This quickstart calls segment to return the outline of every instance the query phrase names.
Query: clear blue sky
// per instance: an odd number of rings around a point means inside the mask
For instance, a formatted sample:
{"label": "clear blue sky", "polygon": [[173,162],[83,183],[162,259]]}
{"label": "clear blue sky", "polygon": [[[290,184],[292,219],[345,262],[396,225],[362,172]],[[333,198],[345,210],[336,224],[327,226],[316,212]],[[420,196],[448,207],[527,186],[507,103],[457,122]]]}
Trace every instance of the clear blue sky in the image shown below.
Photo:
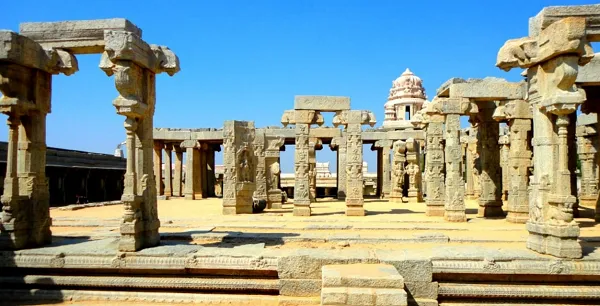
{"label": "clear blue sky", "polygon": [[[111,18],[118,17],[127,18],[143,30],[143,38],[149,43],[169,46],[180,58],[182,71],[173,77],[162,75],[157,78],[157,103],[154,126],[187,128],[208,127],[221,127],[224,120],[254,120],[257,126],[278,125],[282,112],[293,107],[293,96],[301,94],[350,96],[353,109],[374,110],[380,126],[383,118],[383,107],[392,81],[408,67],[423,80],[430,99],[441,84],[451,77],[478,78],[489,76],[504,77],[511,81],[521,80],[518,72],[505,73],[494,66],[498,50],[506,40],[527,35],[528,18],[538,13],[544,6],[559,5],[591,4],[598,1],[472,1],[325,0],[177,1],[64,1],[57,3],[42,1],[4,1],[0,28],[17,31],[20,22]],[[111,101],[117,96],[113,79],[108,77],[98,68],[99,55],[79,56],[80,71],[71,77],[60,76],[53,78],[52,113],[48,115],[47,146],[110,153],[124,138],[123,117],[117,115]],[[285,173],[292,171],[293,153],[289,150],[283,154],[282,169]],[[319,152],[320,160],[330,160],[333,155],[327,147]],[[374,153],[364,150],[372,172],[376,160]],[[7,127],[0,126],[0,140],[7,140]]]}

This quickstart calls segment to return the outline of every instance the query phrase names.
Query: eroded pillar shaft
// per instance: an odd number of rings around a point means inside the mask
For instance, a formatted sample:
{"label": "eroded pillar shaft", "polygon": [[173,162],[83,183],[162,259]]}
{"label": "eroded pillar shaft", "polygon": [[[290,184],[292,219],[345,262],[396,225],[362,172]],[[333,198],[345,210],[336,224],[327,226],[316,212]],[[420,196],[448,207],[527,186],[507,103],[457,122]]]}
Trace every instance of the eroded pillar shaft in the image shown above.
{"label": "eroded pillar shaft", "polygon": [[501,217],[505,215],[502,209],[502,190],[501,186],[502,178],[500,164],[500,153],[498,145],[499,131],[499,124],[492,117],[495,107],[494,102],[484,102],[479,105],[479,115],[478,150],[481,163],[481,172],[480,176],[481,190],[481,195],[478,201],[479,204],[478,217]]}
{"label": "eroded pillar shaft", "polygon": [[514,223],[526,223],[529,217],[529,191],[528,189],[532,154],[530,146],[531,119],[513,119],[509,121],[510,137],[510,143],[508,163],[508,172],[509,186],[508,190],[507,221]]}
{"label": "eroded pillar shaft", "polygon": [[164,195],[168,197],[169,197],[173,196],[173,192],[172,181],[173,183],[172,174],[172,144],[165,144],[165,151],[164,174]]}
{"label": "eroded pillar shaft", "polygon": [[426,142],[427,149],[426,160],[427,189],[426,206],[426,216],[443,216],[445,211],[444,207],[445,191],[445,177],[444,170],[445,166],[444,145],[443,134],[444,116],[439,114],[432,114],[430,117],[426,133]]}
{"label": "eroded pillar shaft", "polygon": [[460,114],[450,113],[446,115],[445,133],[446,135],[445,158],[446,166],[445,189],[445,208],[444,219],[448,221],[457,222],[466,222],[464,195],[465,189],[462,172],[462,159],[460,137]]}
{"label": "eroded pillar shaft", "polygon": [[175,149],[175,163],[173,179],[173,196],[179,197],[183,197],[182,179],[183,181],[183,152],[180,146],[176,144]]}

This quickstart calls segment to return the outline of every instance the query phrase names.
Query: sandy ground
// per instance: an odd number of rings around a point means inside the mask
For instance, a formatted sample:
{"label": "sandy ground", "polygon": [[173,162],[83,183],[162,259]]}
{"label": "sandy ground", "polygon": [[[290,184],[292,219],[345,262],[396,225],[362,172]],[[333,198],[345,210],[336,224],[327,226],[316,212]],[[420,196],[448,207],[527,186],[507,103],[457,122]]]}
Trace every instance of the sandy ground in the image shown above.
{"label": "sandy ground", "polygon": [[[476,218],[478,204],[476,200],[466,200],[468,223],[453,223],[444,221],[442,217],[425,217],[425,203],[395,203],[384,200],[369,199],[365,200],[366,217],[348,217],[344,215],[345,206],[344,202],[331,199],[321,199],[311,205],[313,214],[309,217],[296,217],[292,216],[293,204],[288,202],[282,209],[266,211],[260,214],[227,216],[221,215],[222,201],[216,198],[197,200],[174,199],[158,201],[158,213],[162,224],[161,233],[190,231],[192,227],[214,227],[213,232],[223,231],[257,233],[317,233],[325,236],[348,233],[349,229],[306,229],[307,226],[313,225],[325,227],[351,225],[353,233],[359,233],[361,237],[385,237],[396,235],[407,237],[412,235],[442,233],[458,241],[462,239],[492,239],[502,241],[525,239],[527,234],[524,224],[512,224],[501,218],[492,219]],[[109,206],[86,208],[73,211],[51,209],[51,216],[59,225],[69,219],[91,220],[111,223],[102,230],[118,231],[117,225],[123,210],[122,204]],[[581,237],[591,237],[600,239],[600,226],[591,219],[579,218]],[[53,234],[89,233],[100,229],[97,227],[53,226]]]}

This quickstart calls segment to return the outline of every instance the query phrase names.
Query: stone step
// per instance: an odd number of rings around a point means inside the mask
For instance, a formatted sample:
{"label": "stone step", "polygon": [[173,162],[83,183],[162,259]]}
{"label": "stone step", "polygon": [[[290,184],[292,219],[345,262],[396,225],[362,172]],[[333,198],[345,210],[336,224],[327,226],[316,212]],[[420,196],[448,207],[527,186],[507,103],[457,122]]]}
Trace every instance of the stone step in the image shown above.
{"label": "stone step", "polygon": [[25,284],[35,287],[37,285],[48,287],[55,286],[61,288],[68,286],[80,288],[119,288],[177,290],[215,291],[224,292],[249,292],[247,291],[260,292],[266,294],[278,294],[279,288],[278,279],[234,278],[230,278],[221,276],[217,277],[191,277],[187,276],[173,277],[158,277],[149,275],[137,276],[73,276],[51,275],[34,275],[16,276],[12,275],[10,276],[0,276],[0,287],[5,287],[11,285],[17,286]]}
{"label": "stone step", "polygon": [[314,306],[319,305],[319,298],[307,298],[285,297],[269,295],[245,294],[215,294],[193,293],[149,292],[123,291],[66,290],[26,289],[0,289],[0,302],[5,303],[13,302],[13,305],[25,305],[45,303],[67,302],[71,304],[84,305],[88,304],[93,305],[98,305],[98,302],[104,302],[110,305],[163,305],[184,304],[207,305],[243,305],[286,306]]}
{"label": "stone step", "polygon": [[345,265],[327,265],[322,267],[322,284],[323,288],[345,287],[360,288],[385,288],[400,289],[404,288],[404,280],[395,267],[391,265],[383,264],[349,264]]}
{"label": "stone step", "polygon": [[321,305],[354,305],[367,306],[371,305],[400,306],[404,306],[408,305],[406,292],[402,289],[374,288],[358,288],[339,287],[335,288],[323,288],[321,294]]}
{"label": "stone step", "polygon": [[[529,299],[533,300],[537,299],[556,300],[596,300],[600,301],[600,286],[588,285],[557,285],[528,283],[514,284],[515,283],[507,284],[503,283],[499,284],[463,283],[439,283],[438,294],[440,299],[447,298],[458,298],[465,299],[469,298],[486,299],[515,299],[524,300]],[[600,304],[597,301],[596,305]]]}

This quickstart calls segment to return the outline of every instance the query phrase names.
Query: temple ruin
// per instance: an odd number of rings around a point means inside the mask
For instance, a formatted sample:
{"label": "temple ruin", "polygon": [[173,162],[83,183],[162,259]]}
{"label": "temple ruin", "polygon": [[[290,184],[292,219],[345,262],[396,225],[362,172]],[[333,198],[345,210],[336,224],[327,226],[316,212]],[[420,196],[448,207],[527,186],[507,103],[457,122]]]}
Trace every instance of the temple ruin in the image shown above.
{"label": "temple ruin", "polygon": [[[223,300],[241,304],[298,305],[487,305],[501,304],[590,305],[600,304],[600,259],[597,223],[600,219],[598,136],[598,102],[600,98],[600,59],[594,55],[591,43],[600,41],[600,5],[546,7],[530,19],[528,37],[508,39],[498,51],[496,65],[501,70],[523,69],[524,81],[512,82],[496,77],[477,79],[452,78],[443,83],[429,101],[420,78],[408,69],[392,83],[380,128],[372,111],[352,109],[351,97],[302,95],[290,97],[290,110],[281,109],[281,126],[257,127],[251,118],[225,121],[222,127],[185,129],[154,127],[155,75],[163,72],[172,76],[180,70],[178,57],[168,47],[146,44],[138,27],[124,19],[30,23],[21,24],[19,33],[0,30],[0,111],[7,115],[9,129],[0,230],[0,266],[7,274],[0,277],[0,300],[85,300],[178,303],[211,303]],[[102,54],[100,69],[114,78],[118,94],[113,103],[119,115],[125,116],[126,168],[122,198],[123,215],[116,220],[99,220],[84,240],[81,234],[65,235],[55,241],[50,228],[73,227],[92,221],[50,217],[49,188],[46,178],[46,117],[51,109],[51,81],[54,74],[72,75],[78,70],[76,54]],[[317,162],[317,154],[327,145],[336,152],[336,171],[322,200],[317,185],[328,166]],[[364,145],[369,143],[378,156],[373,198],[365,194]],[[158,201],[166,206],[194,203],[187,209],[204,209],[201,214],[159,222]],[[294,145],[293,187],[282,183],[280,152]],[[223,152],[222,177],[217,170],[214,152]],[[209,199],[220,195],[217,206],[209,206]],[[331,122],[326,122],[324,113],[334,114]],[[266,210],[255,208],[261,200]]]}

